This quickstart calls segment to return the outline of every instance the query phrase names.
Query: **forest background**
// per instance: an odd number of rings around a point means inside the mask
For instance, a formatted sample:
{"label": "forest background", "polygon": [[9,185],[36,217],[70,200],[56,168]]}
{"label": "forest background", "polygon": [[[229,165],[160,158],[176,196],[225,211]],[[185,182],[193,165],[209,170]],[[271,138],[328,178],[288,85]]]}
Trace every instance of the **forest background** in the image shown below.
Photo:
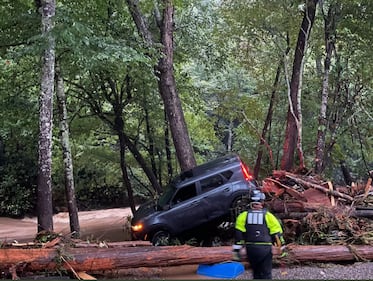
{"label": "forest background", "polygon": [[309,171],[337,182],[350,182],[366,179],[373,168],[372,70],[373,66],[373,2],[369,0],[316,0],[244,1],[202,0],[164,1],[102,0],[53,1],[3,0],[0,6],[0,216],[23,216],[27,214],[38,214],[41,229],[53,228],[53,222],[44,219],[65,205],[72,211],[128,206],[133,210],[136,204],[159,193],[177,173],[224,154],[234,152],[241,156],[259,180],[269,175],[276,169]]}

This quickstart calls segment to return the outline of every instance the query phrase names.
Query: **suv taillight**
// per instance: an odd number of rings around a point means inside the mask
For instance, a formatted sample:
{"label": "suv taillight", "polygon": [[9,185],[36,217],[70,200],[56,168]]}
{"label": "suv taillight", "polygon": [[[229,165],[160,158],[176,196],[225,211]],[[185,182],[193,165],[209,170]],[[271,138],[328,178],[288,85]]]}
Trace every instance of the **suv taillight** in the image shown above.
{"label": "suv taillight", "polygon": [[249,169],[245,164],[241,162],[240,164],[242,172],[244,176],[245,180],[250,181],[254,179],[253,175],[250,173]]}

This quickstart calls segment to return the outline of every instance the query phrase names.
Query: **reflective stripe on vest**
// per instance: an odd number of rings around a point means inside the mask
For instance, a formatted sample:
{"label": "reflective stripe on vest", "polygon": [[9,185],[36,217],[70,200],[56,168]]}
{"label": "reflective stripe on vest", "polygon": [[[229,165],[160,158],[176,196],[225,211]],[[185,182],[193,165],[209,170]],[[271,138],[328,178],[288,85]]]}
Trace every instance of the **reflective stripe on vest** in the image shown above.
{"label": "reflective stripe on vest", "polygon": [[248,212],[247,219],[247,224],[264,224],[264,213],[262,212]]}

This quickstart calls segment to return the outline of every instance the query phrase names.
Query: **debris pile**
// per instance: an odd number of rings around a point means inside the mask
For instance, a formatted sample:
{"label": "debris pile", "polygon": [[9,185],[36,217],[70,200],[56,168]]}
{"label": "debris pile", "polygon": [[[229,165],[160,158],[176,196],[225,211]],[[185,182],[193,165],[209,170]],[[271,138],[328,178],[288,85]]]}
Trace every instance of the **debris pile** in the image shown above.
{"label": "debris pile", "polygon": [[284,171],[274,171],[273,175],[263,180],[262,187],[268,198],[267,207],[283,220],[287,241],[299,244],[320,245],[344,245],[348,244],[363,245],[373,245],[373,190],[371,177],[366,183],[353,184],[350,186],[335,186],[329,181],[324,181],[320,178],[316,176],[295,174]]}
{"label": "debris pile", "polygon": [[372,221],[368,218],[359,218],[351,216],[351,215],[348,209],[332,208],[321,208],[315,213],[310,213],[303,219],[301,228],[305,229],[303,230],[300,238],[302,243],[317,245],[323,244],[332,245],[344,245],[348,244],[363,245],[373,245],[373,226]]}

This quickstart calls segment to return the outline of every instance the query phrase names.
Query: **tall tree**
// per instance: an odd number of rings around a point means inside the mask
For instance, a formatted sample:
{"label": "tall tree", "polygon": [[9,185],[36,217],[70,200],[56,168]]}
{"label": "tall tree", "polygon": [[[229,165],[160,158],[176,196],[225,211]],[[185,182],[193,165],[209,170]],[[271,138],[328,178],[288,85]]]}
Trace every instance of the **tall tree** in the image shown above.
{"label": "tall tree", "polygon": [[[159,78],[158,85],[161,96],[164,104],[164,108],[168,119],[178,161],[182,170],[187,170],[194,167],[196,163],[183,111],[180,98],[177,91],[174,73],[173,48],[174,16],[174,8],[172,0],[163,0],[163,15],[161,16],[156,6],[155,12],[157,24],[159,31],[159,35],[162,46],[162,56],[159,60],[155,68],[155,75]],[[155,46],[154,37],[150,30],[145,18],[140,9],[138,1],[127,0],[128,7],[138,30],[138,31],[149,46]]]}
{"label": "tall tree", "polygon": [[[274,82],[269,105],[266,118],[262,129],[257,156],[254,168],[254,178],[258,178],[261,165],[262,155],[263,157],[263,146],[266,142],[265,139],[271,123],[274,109],[275,101],[279,86],[280,82],[280,78],[281,70],[283,67],[283,60],[281,60],[277,69]],[[273,163],[273,158],[271,155],[271,163]],[[286,51],[286,53],[287,53],[290,48],[289,47]],[[272,165],[272,168],[274,168],[274,165]]]}
{"label": "tall tree", "polygon": [[52,160],[52,144],[53,112],[54,72],[55,74],[55,41],[51,32],[54,26],[53,19],[55,15],[55,0],[42,0],[38,8],[41,14],[42,34],[45,39],[45,46],[42,57],[42,68],[41,87],[39,103],[39,149],[38,172],[38,189],[37,193],[38,223],[38,232],[43,231],[53,231],[53,216],[51,172]]}
{"label": "tall tree", "polygon": [[338,3],[332,3],[329,7],[326,15],[323,9],[323,5],[321,5],[321,10],[323,14],[324,22],[324,30],[325,50],[324,69],[322,85],[321,102],[318,124],[317,143],[316,147],[315,168],[315,172],[319,174],[323,171],[324,167],[324,158],[325,144],[327,125],[327,109],[329,89],[329,78],[330,68],[333,51],[335,47],[336,33],[336,22],[338,14],[340,8]]}
{"label": "tall tree", "polygon": [[283,153],[281,161],[281,169],[286,170],[292,170],[294,163],[294,154],[296,149],[297,149],[299,160],[299,167],[300,169],[304,168],[304,160],[302,148],[302,123],[301,100],[301,92],[305,55],[308,45],[308,41],[315,17],[316,7],[318,0],[306,0],[304,8],[304,14],[301,26],[299,32],[295,52],[291,79],[288,92],[289,105],[288,110],[284,144],[283,145]]}
{"label": "tall tree", "polygon": [[60,137],[61,144],[62,148],[64,169],[65,183],[65,190],[67,203],[69,214],[69,220],[70,226],[71,236],[75,238],[80,238],[80,226],[78,216],[78,211],[75,192],[72,156],[70,145],[70,141],[68,120],[66,104],[66,98],[63,79],[58,61],[56,61],[56,68],[55,72],[56,76],[56,88],[57,104],[59,115]]}

